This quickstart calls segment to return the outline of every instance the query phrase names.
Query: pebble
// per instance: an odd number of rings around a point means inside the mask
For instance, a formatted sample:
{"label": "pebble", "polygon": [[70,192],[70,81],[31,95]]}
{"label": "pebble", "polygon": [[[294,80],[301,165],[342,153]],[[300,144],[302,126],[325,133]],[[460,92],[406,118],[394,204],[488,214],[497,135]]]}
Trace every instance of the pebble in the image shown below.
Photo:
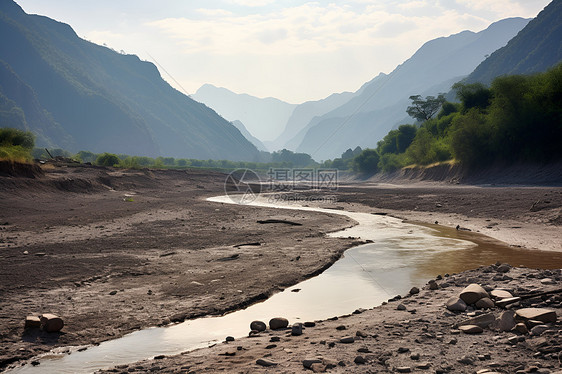
{"label": "pebble", "polygon": [[429,284],[429,289],[432,290],[437,290],[439,287],[435,280],[430,280],[428,284]]}
{"label": "pebble", "polygon": [[366,364],[366,359],[362,356],[356,356],[354,360],[354,363],[358,365],[362,365]]}
{"label": "pebble", "polygon": [[545,325],[537,325],[532,328],[530,332],[530,335],[534,336],[538,336],[542,335],[542,333],[549,329],[549,327]]}
{"label": "pebble", "polygon": [[41,322],[39,317],[35,316],[27,316],[25,320],[25,323],[24,327],[25,329],[32,328],[40,328],[41,326]]}
{"label": "pebble", "polygon": [[464,288],[460,294],[460,298],[468,305],[474,304],[479,300],[485,297],[489,297],[488,293],[479,284],[473,283]]}
{"label": "pebble", "polygon": [[344,337],[340,339],[340,343],[346,344],[350,344],[355,342],[355,338],[351,336],[347,336],[349,337]]}
{"label": "pebble", "polygon": [[420,291],[418,287],[412,287],[409,292],[410,296],[411,295],[419,294]]}
{"label": "pebble", "polygon": [[256,364],[261,366],[268,367],[277,366],[278,364],[274,362],[263,359],[258,359],[256,362]]}
{"label": "pebble", "polygon": [[64,321],[59,317],[53,314],[47,314],[49,313],[41,315],[40,319],[41,323],[41,328],[45,331],[49,333],[53,333],[58,332],[64,327]]}
{"label": "pebble", "polygon": [[515,312],[512,310],[508,310],[503,312],[502,312],[499,318],[499,324],[498,328],[502,331],[511,331],[516,325],[515,316]]}
{"label": "pebble", "polygon": [[405,311],[407,309],[405,305],[403,304],[399,304],[396,309],[401,311]]}
{"label": "pebble", "polygon": [[318,359],[306,359],[302,361],[303,366],[307,369],[309,369],[311,368],[313,364],[318,363],[322,364],[322,361]]}
{"label": "pebble", "polygon": [[491,296],[496,299],[503,299],[512,298],[513,296],[511,293],[505,290],[501,289],[495,289],[490,292],[490,294]]}
{"label": "pebble", "polygon": [[402,373],[409,373],[411,372],[411,368],[409,367],[397,367],[396,370],[397,372]]}
{"label": "pebble", "polygon": [[464,300],[460,299],[459,297],[453,296],[446,303],[446,308],[451,311],[457,311],[462,312],[466,310],[467,309],[467,305]]}
{"label": "pebble", "polygon": [[235,340],[235,338],[231,336],[227,336],[225,340],[228,342],[236,341]]}
{"label": "pebble", "polygon": [[474,325],[466,325],[462,326],[459,326],[459,330],[467,334],[475,334],[482,333],[483,331],[483,330],[480,326]]}

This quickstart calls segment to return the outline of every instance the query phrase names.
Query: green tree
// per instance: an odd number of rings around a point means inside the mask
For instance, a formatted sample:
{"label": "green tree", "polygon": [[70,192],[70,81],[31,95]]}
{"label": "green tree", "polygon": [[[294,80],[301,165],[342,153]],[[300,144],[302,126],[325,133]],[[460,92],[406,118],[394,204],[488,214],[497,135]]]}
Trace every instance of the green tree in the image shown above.
{"label": "green tree", "polygon": [[428,96],[424,99],[419,95],[414,95],[409,97],[413,104],[407,108],[407,114],[419,121],[426,121],[430,119],[438,112],[445,100],[444,94],[440,94],[436,97],[432,96]]}
{"label": "green tree", "polygon": [[364,149],[359,155],[354,158],[353,163],[353,169],[360,172],[365,173],[374,174],[379,170],[378,166],[380,159],[380,157],[377,151],[373,149]]}
{"label": "green tree", "polygon": [[114,154],[108,153],[104,153],[100,155],[99,155],[97,159],[96,160],[96,165],[105,166],[114,166],[119,164],[120,160],[118,156]]}
{"label": "green tree", "polygon": [[488,108],[491,103],[493,95],[491,90],[481,83],[465,84],[461,82],[457,82],[452,87],[456,92],[457,98],[461,101],[463,108],[463,112],[465,113],[472,108],[478,108],[482,110]]}

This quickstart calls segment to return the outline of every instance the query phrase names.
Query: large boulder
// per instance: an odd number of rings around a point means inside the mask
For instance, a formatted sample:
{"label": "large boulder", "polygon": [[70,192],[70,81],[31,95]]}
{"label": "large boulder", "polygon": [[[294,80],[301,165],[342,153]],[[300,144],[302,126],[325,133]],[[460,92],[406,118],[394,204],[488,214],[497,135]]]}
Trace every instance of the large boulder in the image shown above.
{"label": "large boulder", "polygon": [[517,316],[521,319],[525,320],[529,320],[538,321],[545,323],[555,323],[557,319],[557,316],[555,311],[551,309],[541,308],[524,308],[516,311]]}
{"label": "large boulder", "polygon": [[460,298],[468,305],[474,304],[479,300],[485,297],[489,298],[488,293],[479,285],[474,283],[467,286],[460,294]]}
{"label": "large boulder", "polygon": [[500,331],[511,331],[516,325],[517,324],[515,320],[515,312],[512,310],[509,310],[502,312],[499,318],[499,320],[498,327]]}
{"label": "large boulder", "polygon": [[46,313],[48,314],[42,314],[40,318],[41,324],[41,329],[47,332],[52,333],[59,332],[64,326],[64,321],[59,317],[53,314]]}

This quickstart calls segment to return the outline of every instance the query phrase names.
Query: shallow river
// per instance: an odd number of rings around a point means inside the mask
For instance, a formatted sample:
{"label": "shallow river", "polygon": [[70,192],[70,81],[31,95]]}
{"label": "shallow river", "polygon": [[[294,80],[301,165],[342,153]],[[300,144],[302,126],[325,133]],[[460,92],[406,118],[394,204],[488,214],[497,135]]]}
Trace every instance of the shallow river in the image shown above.
{"label": "shallow river", "polygon": [[[355,237],[374,242],[348,249],[342,258],[320,275],[289,288],[263,302],[220,317],[201,318],[166,327],[145,329],[79,352],[74,349],[71,354],[53,352],[41,358],[38,366],[29,365],[10,371],[10,373],[90,373],[96,370],[134,362],[160,355],[171,355],[211,345],[224,340],[226,336],[242,337],[248,334],[250,322],[254,320],[268,321],[273,317],[281,316],[289,319],[290,323],[318,320],[351,313],[358,308],[371,308],[396,295],[407,293],[412,286],[422,286],[429,279],[439,274],[458,272],[499,261],[532,267],[562,268],[562,253],[531,251],[485,243],[476,237],[466,241],[467,235],[453,230],[432,228],[404,223],[398,219],[386,216],[329,209],[312,208],[295,205],[270,204],[263,198],[250,205],[316,211],[346,216],[357,222],[357,226],[328,235],[335,237]],[[233,203],[227,196],[207,199],[213,203]]]}

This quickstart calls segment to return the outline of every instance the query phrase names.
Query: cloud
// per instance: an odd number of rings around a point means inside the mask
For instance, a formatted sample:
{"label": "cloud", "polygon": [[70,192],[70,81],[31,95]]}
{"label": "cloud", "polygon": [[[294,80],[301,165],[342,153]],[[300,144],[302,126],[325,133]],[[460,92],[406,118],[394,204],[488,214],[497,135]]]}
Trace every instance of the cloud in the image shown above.
{"label": "cloud", "polygon": [[264,6],[269,5],[275,2],[275,0],[225,0],[226,4],[231,4],[249,7],[260,7]]}

